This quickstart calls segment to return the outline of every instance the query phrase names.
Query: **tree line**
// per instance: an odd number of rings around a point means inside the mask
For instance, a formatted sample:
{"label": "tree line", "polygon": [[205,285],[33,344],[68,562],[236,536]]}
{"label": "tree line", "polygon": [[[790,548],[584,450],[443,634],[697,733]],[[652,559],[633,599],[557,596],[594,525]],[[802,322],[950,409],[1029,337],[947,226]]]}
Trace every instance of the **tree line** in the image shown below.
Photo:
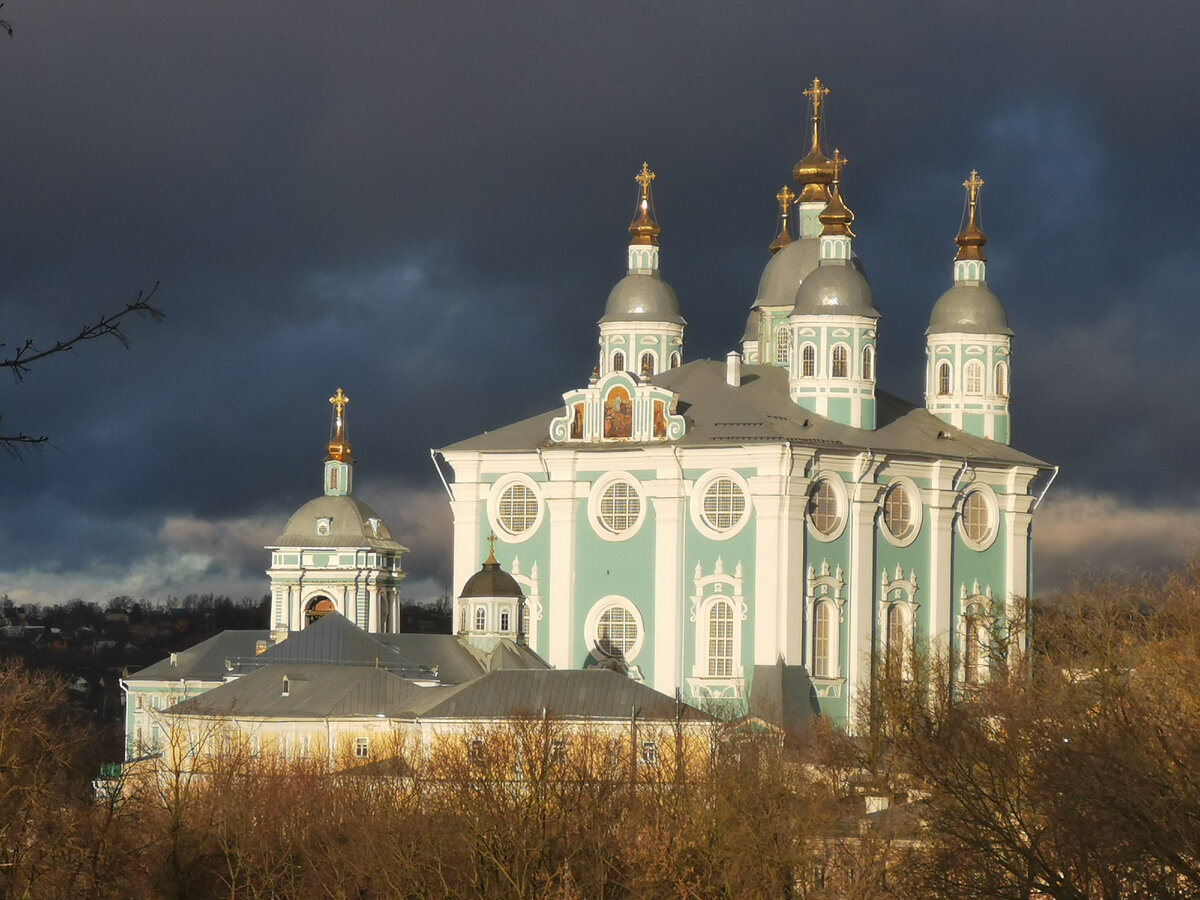
{"label": "tree line", "polygon": [[1200,892],[1200,568],[1192,564],[1162,582],[1092,583],[1037,607],[1034,651],[989,668],[989,678],[972,685],[952,677],[954,661],[915,647],[907,665],[883,673],[871,690],[871,708],[849,733],[819,718],[805,734],[785,735],[753,723],[718,726],[681,761],[665,740],[654,760],[630,765],[638,750],[621,734],[583,736],[542,716],[450,741],[434,755],[399,742],[369,758],[293,759],[228,744],[203,772],[166,765],[95,798],[90,783],[97,762],[86,724],[74,720],[56,678],[11,664],[0,671],[0,893],[13,896],[179,897],[873,897],[1024,898],[1195,897]]}

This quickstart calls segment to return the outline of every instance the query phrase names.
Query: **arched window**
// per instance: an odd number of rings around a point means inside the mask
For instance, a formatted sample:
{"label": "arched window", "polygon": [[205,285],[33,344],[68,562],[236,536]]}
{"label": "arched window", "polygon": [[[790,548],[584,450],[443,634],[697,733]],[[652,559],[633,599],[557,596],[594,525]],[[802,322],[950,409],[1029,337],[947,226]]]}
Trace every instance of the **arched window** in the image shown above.
{"label": "arched window", "polygon": [[632,436],[632,405],[629,393],[624,387],[616,386],[608,394],[604,405],[603,434],[604,438],[628,438]]}
{"label": "arched window", "polygon": [[709,639],[708,654],[708,676],[713,677],[731,678],[733,674],[734,639],[733,634],[734,624],[732,607],[726,600],[717,600],[710,608],[708,618]]}
{"label": "arched window", "polygon": [[670,359],[670,368],[674,369],[680,366],[680,356],[678,352],[672,352]]}
{"label": "arched window", "polygon": [[818,677],[831,677],[835,674],[833,670],[832,623],[830,604],[824,601],[817,601],[814,610],[813,635],[813,649],[814,675]]}
{"label": "arched window", "polygon": [[835,378],[844,378],[848,377],[848,351],[846,345],[838,345],[833,348],[831,376]]}
{"label": "arched window", "polygon": [[986,631],[981,616],[971,615],[964,620],[963,675],[965,682],[973,685],[980,684],[984,681],[986,669],[985,659],[986,647]]}
{"label": "arched window", "polygon": [[460,632],[466,632],[468,627],[468,611],[465,605],[460,609],[459,626]]}
{"label": "arched window", "polygon": [[899,604],[893,604],[888,607],[886,621],[886,653],[885,662],[887,674],[898,676],[904,672],[906,646],[905,635],[906,617],[903,610]]}
{"label": "arched window", "polygon": [[943,362],[939,364],[937,372],[937,394],[940,396],[948,396],[951,392],[951,368],[949,362]]}
{"label": "arched window", "polygon": [[776,360],[781,365],[787,365],[789,361],[790,335],[787,325],[780,325],[776,331]]}
{"label": "arched window", "polygon": [[802,349],[801,354],[801,376],[806,377],[811,377],[815,376],[815,357],[816,353],[814,344],[805,344]]}
{"label": "arched window", "polygon": [[510,614],[507,610],[500,613],[500,632],[508,632],[510,623]]}
{"label": "arched window", "polygon": [[1008,375],[1006,363],[1001,362],[997,364],[995,371],[995,395],[1002,398],[1008,398]]}
{"label": "arched window", "polygon": [[330,490],[338,490],[338,470],[336,466],[334,466],[329,469],[329,484],[328,486]]}
{"label": "arched window", "polygon": [[862,354],[862,379],[866,381],[870,381],[874,380],[874,370],[873,347],[868,345],[863,347]]}
{"label": "arched window", "polygon": [[476,609],[475,616],[475,631],[484,631],[486,624],[486,612],[485,608],[481,606]]}
{"label": "arched window", "polygon": [[651,352],[642,353],[640,369],[641,375],[646,376],[651,376],[655,374],[655,355]]}
{"label": "arched window", "polygon": [[972,395],[981,395],[983,391],[983,365],[977,360],[973,360],[968,363],[965,369],[965,393]]}
{"label": "arched window", "polygon": [[612,371],[623,371],[625,368],[625,358],[622,352],[618,351],[613,354],[612,361]]}

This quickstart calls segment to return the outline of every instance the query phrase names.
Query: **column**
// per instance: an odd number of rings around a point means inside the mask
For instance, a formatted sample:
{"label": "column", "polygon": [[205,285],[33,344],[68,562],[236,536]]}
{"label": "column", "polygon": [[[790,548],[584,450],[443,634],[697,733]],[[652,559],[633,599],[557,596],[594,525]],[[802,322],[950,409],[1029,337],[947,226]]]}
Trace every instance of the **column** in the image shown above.
{"label": "column", "polygon": [[673,496],[655,496],[651,498],[655,516],[654,618],[653,625],[654,657],[654,670],[651,683],[656,690],[672,696],[675,689],[683,684],[682,609],[685,602],[682,581],[683,523],[684,503],[679,482],[654,483],[653,488],[663,490],[675,485]]}

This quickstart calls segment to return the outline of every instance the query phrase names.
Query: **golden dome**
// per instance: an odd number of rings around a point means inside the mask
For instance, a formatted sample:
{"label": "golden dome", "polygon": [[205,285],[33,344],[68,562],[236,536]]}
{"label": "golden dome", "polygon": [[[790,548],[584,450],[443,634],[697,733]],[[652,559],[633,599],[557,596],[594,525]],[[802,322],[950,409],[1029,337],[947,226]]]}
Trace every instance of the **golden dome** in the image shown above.
{"label": "golden dome", "polygon": [[779,203],[780,230],[768,249],[774,254],[793,241],[789,226],[789,208],[796,195],[785,185],[775,197]]}
{"label": "golden dome", "polygon": [[811,146],[807,155],[796,164],[793,171],[794,179],[802,188],[799,197],[799,202],[829,202],[829,186],[834,180],[833,164],[823,153],[820,146],[819,129],[821,118],[821,107],[823,98],[831,92],[818,78],[814,78],[812,84],[804,93],[812,101],[811,132]]}
{"label": "golden dome", "polygon": [[641,171],[634,179],[640,184],[640,195],[634,219],[629,228],[632,239],[630,243],[640,245],[657,245],[657,238],[661,230],[653,216],[650,185],[656,176],[649,168],[648,163],[644,162]]}
{"label": "golden dome", "polygon": [[957,236],[956,241],[959,248],[955,260],[970,260],[987,261],[987,256],[983,249],[987,239],[977,223],[978,190],[986,183],[978,175],[977,171],[972,170],[969,180],[962,182],[968,193],[969,216],[967,224]]}
{"label": "golden dome", "polygon": [[842,235],[852,237],[855,235],[850,227],[854,220],[854,214],[844,203],[841,198],[839,186],[841,169],[847,164],[848,160],[836,149],[831,163],[833,175],[829,201],[826,206],[819,215],[819,219],[823,226],[822,235]]}
{"label": "golden dome", "polygon": [[328,454],[327,459],[342,462],[352,461],[350,457],[351,448],[346,435],[345,416],[345,407],[349,403],[349,399],[339,387],[333,397],[328,400],[334,408],[333,417],[331,424],[331,438],[328,444]]}

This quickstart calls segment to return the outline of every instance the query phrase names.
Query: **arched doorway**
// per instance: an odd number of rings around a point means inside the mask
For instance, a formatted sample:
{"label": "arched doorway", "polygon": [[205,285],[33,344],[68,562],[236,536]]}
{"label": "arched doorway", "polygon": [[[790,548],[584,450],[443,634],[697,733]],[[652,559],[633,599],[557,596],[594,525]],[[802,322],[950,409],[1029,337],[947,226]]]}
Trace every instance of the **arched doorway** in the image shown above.
{"label": "arched doorway", "polygon": [[328,613],[336,611],[336,607],[331,599],[325,596],[318,596],[311,599],[305,607],[305,617],[306,625],[310,624]]}

